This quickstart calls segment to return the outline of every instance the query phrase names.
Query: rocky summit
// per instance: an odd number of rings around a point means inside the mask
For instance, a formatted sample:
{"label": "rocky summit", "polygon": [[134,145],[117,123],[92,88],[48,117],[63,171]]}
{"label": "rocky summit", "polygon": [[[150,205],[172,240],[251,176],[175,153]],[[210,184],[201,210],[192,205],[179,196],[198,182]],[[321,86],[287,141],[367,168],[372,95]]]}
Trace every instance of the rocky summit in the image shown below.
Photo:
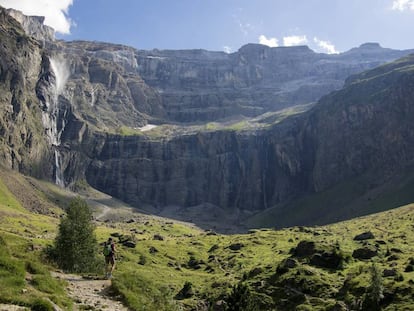
{"label": "rocky summit", "polygon": [[402,51],[383,48],[378,43],[367,43],[343,53],[331,55],[316,53],[305,46],[272,48],[257,44],[248,44],[231,54],[201,50],[141,50],[126,46],[97,42],[55,40],[51,29],[44,26],[42,18],[25,16],[18,12],[0,9],[0,157],[4,166],[36,177],[52,180],[60,186],[74,189],[83,182],[130,204],[153,213],[191,221],[200,225],[225,231],[265,225],[278,226],[325,223],[381,210],[387,201],[387,208],[407,203],[414,198],[407,190],[414,180],[412,168],[414,155],[413,98],[414,65],[413,50]]}

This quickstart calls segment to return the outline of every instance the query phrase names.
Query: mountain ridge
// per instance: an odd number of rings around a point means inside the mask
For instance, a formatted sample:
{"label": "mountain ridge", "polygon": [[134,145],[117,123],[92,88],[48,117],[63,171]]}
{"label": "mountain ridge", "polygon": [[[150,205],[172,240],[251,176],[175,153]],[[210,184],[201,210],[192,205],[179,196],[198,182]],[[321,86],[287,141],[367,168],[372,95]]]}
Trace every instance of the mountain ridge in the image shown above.
{"label": "mountain ridge", "polygon": [[[409,84],[410,72],[397,72],[385,82],[378,77],[370,79],[379,85],[364,83],[363,79],[369,72],[360,76],[351,75],[413,51],[397,51],[381,48],[377,43],[368,43],[340,55],[317,54],[306,47],[272,48],[252,43],[231,54],[201,50],[173,51],[158,50],[144,51],[128,47],[97,42],[80,42],[48,41],[41,45],[23,34],[23,29],[2,9],[2,19],[14,32],[4,33],[3,61],[1,71],[5,87],[4,107],[13,107],[14,115],[4,110],[1,131],[10,138],[2,140],[2,155],[9,167],[71,187],[82,180],[137,207],[144,205],[154,212],[169,214],[178,207],[183,209],[185,218],[206,206],[213,206],[219,215],[223,211],[235,217],[232,221],[241,224],[251,215],[272,207],[279,207],[307,195],[324,191],[338,184],[365,174],[368,185],[373,175],[368,171],[381,171],[381,166],[387,168],[387,174],[398,174],[396,163],[401,163],[401,171],[407,164],[411,150],[400,136],[412,137],[409,124],[397,122],[398,114],[392,114],[394,122],[385,128],[398,139],[394,142],[384,130],[375,131],[388,122],[383,111],[398,107],[408,115],[411,109],[392,93],[383,92],[391,87],[401,96],[411,96],[392,79],[402,79]],[[396,105],[375,105],[369,91],[382,92]],[[37,57],[30,59],[16,58],[14,39],[34,44],[22,44],[20,51]],[[17,76],[30,75],[30,79],[15,79],[9,75],[8,63],[15,63]],[[377,136],[374,144],[372,133],[382,135],[391,142],[395,153]],[[372,71],[374,72],[402,64],[398,62]],[[373,125],[371,130],[364,128],[365,121]],[[352,98],[358,105],[348,102],[343,98]],[[366,158],[380,166],[375,169]],[[209,226],[220,220],[210,219]],[[145,131],[140,130],[147,125],[152,129]],[[342,103],[349,108],[340,107],[337,103]],[[11,120],[21,120],[12,125]]]}

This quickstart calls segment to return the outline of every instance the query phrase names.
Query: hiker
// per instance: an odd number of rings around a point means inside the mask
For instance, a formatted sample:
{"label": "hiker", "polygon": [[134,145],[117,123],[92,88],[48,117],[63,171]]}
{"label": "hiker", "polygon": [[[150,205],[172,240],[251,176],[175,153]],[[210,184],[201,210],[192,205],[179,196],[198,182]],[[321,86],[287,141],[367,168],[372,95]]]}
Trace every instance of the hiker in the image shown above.
{"label": "hiker", "polygon": [[108,279],[112,278],[112,274],[115,267],[115,244],[112,238],[110,237],[107,242],[104,243],[104,246],[103,253],[105,257],[105,264],[106,278]]}

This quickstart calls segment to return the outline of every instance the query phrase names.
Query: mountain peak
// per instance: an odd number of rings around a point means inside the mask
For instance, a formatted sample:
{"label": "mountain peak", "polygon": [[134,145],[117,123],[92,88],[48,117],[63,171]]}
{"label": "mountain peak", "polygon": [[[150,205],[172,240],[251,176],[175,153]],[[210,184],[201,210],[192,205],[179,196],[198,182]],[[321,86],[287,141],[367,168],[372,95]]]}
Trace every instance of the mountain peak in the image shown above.
{"label": "mountain peak", "polygon": [[33,37],[41,42],[46,41],[54,41],[55,37],[55,30],[51,27],[44,24],[45,16],[29,16],[25,15],[20,11],[13,9],[6,9],[7,14],[14,18],[15,20],[19,22],[27,35]]}
{"label": "mountain peak", "polygon": [[366,42],[368,43],[364,43],[359,46],[360,49],[382,49],[381,45],[379,43],[375,42]]}

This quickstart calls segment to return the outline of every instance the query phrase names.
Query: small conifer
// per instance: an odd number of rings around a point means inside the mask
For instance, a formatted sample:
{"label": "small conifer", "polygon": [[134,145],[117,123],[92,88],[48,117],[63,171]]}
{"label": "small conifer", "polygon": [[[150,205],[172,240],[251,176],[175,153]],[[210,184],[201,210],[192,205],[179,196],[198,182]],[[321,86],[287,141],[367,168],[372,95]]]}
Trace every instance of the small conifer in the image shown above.
{"label": "small conifer", "polygon": [[70,203],[65,217],[63,217],[59,225],[59,230],[55,242],[54,256],[58,266],[66,271],[75,272],[90,272],[96,268],[97,240],[94,232],[95,228],[94,224],[92,222],[92,213],[85,201],[80,198],[75,198]]}

